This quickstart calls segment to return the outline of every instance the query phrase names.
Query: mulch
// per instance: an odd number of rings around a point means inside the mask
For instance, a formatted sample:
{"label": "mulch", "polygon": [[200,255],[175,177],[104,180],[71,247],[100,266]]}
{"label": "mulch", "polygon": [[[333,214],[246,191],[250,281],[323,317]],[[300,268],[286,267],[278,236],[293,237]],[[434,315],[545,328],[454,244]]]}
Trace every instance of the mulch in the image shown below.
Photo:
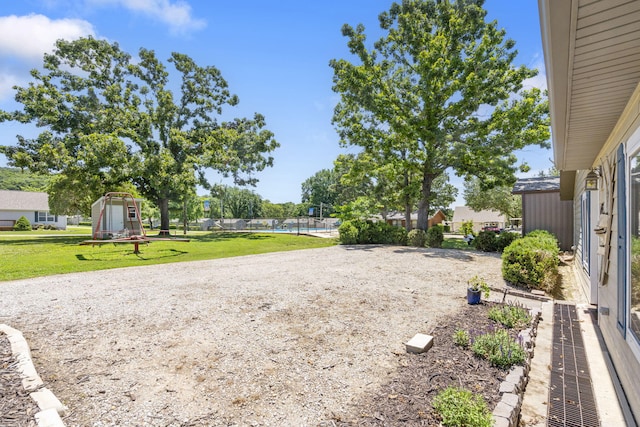
{"label": "mulch", "polygon": [[33,427],[37,426],[34,416],[39,410],[38,406],[24,389],[22,385],[22,381],[16,366],[17,362],[12,355],[10,343],[5,334],[0,332],[0,427]]}
{"label": "mulch", "polygon": [[[491,411],[501,399],[499,391],[500,384],[505,378],[509,371],[491,365],[488,361],[475,356],[470,349],[464,349],[454,344],[453,335],[457,328],[469,331],[471,336],[495,330],[496,324],[487,317],[488,311],[495,303],[481,303],[483,304],[466,306],[463,310],[443,321],[430,333],[434,338],[434,345],[428,352],[420,354],[403,353],[398,355],[400,367],[392,380],[386,384],[373,395],[358,403],[351,419],[334,419],[328,424],[342,427],[355,426],[390,426],[394,425],[413,426],[428,426],[439,425],[441,419],[433,409],[431,402],[438,393],[450,386],[463,388],[483,396]],[[519,331],[512,331],[514,337]]]}

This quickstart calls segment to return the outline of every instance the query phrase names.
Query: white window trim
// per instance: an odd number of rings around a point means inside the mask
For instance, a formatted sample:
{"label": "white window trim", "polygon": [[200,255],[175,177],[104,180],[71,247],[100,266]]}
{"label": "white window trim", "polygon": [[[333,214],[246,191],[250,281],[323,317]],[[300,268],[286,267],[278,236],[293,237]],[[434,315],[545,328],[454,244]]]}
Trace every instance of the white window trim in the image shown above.
{"label": "white window trim", "polygon": [[628,237],[626,244],[627,245],[626,252],[628,261],[626,268],[626,294],[627,307],[625,315],[626,317],[626,330],[625,339],[635,357],[640,361],[640,334],[636,335],[631,329],[630,309],[631,297],[631,236],[630,229],[631,207],[631,182],[630,178],[631,170],[631,159],[636,155],[640,155],[640,126],[625,143],[626,148],[625,153],[626,160],[625,165],[626,194],[627,228],[626,232]]}

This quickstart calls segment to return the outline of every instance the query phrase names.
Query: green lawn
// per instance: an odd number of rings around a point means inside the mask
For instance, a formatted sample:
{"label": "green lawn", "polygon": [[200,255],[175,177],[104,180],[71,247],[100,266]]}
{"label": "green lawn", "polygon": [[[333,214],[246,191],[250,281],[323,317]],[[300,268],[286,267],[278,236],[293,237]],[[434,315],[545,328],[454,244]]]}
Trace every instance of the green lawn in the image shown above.
{"label": "green lawn", "polygon": [[[14,232],[0,232],[0,281],[19,279],[74,272],[90,271],[123,267],[148,265],[220,258],[254,254],[331,246],[337,243],[337,239],[330,239],[282,234],[189,232],[190,242],[155,241],[147,245],[140,244],[140,254],[133,254],[134,244],[105,244],[98,246],[81,246],[80,242],[90,238],[90,232],[74,229],[63,232],[26,232],[30,234]],[[176,237],[186,237],[179,233]]]}

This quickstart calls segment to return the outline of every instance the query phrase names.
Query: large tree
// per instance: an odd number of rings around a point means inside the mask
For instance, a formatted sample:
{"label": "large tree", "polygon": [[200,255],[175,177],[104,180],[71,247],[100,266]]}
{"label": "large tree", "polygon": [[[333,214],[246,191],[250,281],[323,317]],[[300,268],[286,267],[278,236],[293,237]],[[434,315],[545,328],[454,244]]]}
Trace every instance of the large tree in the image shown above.
{"label": "large tree", "polygon": [[417,176],[419,180],[418,228],[426,230],[434,181],[450,169],[460,176],[478,176],[485,187],[514,182],[517,160],[513,151],[534,143],[547,148],[549,135],[548,103],[539,89],[523,89],[523,82],[538,72],[524,66],[516,67],[512,64],[517,53],[514,49],[515,42],[506,38],[505,31],[499,28],[496,21],[486,23],[482,0],[404,0],[378,16],[384,35],[370,47],[367,43],[364,26],[343,25],[342,32],[349,39],[348,46],[357,61],[352,63],[344,59],[331,60],[330,64],[334,71],[333,90],[342,96],[335,109],[333,121],[340,135],[342,144],[360,146],[377,161],[405,170],[408,176]]}
{"label": "large tree", "polygon": [[[91,196],[91,200],[126,183],[132,183],[141,195],[159,206],[162,230],[169,229],[169,200],[181,202],[193,192],[197,183],[209,187],[204,175],[207,169],[214,169],[226,176],[232,175],[237,184],[253,184],[255,180],[252,173],[272,165],[273,158],[264,155],[278,147],[272,133],[264,129],[265,119],[258,113],[252,119],[240,118],[224,122],[217,121],[224,107],[237,105],[238,99],[229,90],[219,70],[212,66],[199,66],[187,55],[173,52],[168,60],[174,67],[171,74],[152,50],[140,49],[135,60],[115,44],[89,37],[73,41],[58,40],[53,54],[45,54],[43,71],[32,70],[33,82],[26,87],[17,87],[16,101],[23,105],[22,111],[0,114],[0,120],[16,120],[43,128],[42,132],[34,139],[18,137],[18,145],[1,147],[12,165],[42,173],[57,173],[56,185],[67,185],[65,190]],[[178,84],[170,85],[170,76],[179,76]]]}
{"label": "large tree", "polygon": [[512,194],[513,186],[496,186],[492,188],[483,188],[480,181],[476,177],[465,180],[463,195],[464,193],[465,204],[476,211],[487,210],[492,210],[500,212],[508,218],[522,218],[522,197],[519,195]]}

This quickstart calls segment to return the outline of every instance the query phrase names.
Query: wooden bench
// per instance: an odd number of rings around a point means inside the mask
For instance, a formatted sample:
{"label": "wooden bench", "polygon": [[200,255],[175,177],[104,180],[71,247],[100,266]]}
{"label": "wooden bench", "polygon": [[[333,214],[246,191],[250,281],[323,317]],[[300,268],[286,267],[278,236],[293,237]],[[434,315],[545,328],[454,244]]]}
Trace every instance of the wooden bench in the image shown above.
{"label": "wooden bench", "polygon": [[16,221],[17,220],[1,220],[0,218],[0,231],[13,231]]}

